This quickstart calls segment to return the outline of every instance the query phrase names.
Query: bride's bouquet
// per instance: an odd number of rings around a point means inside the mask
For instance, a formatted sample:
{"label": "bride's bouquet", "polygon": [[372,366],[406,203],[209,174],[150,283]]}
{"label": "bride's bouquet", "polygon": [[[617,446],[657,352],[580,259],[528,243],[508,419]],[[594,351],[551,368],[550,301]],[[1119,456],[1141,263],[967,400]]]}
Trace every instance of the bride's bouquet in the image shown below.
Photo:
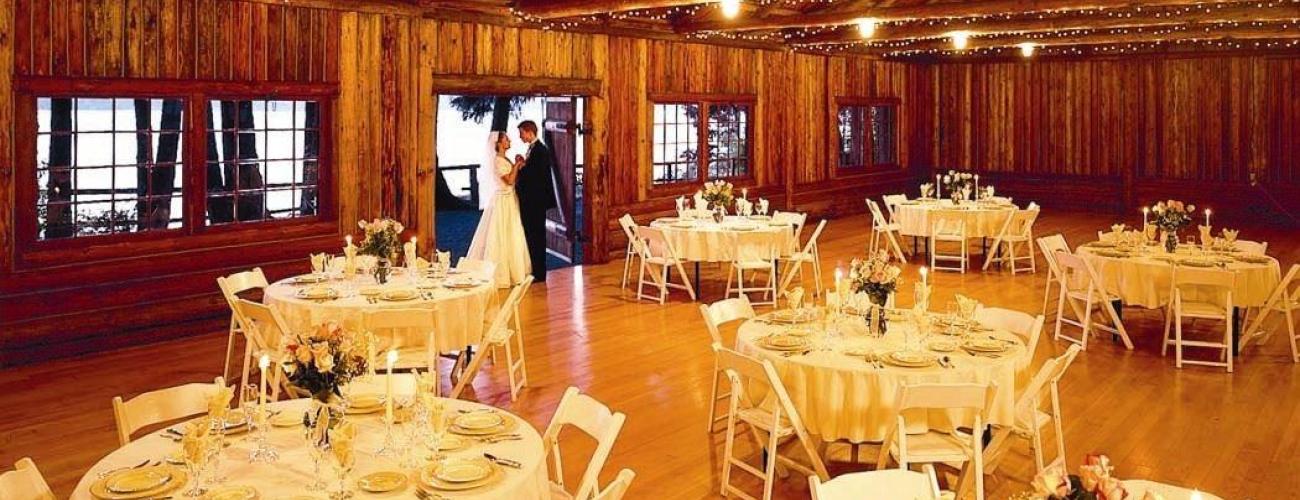
{"label": "bride's bouquet", "polygon": [[364,237],[360,246],[360,253],[364,255],[371,255],[381,259],[394,259],[397,251],[401,244],[400,235],[404,230],[404,226],[400,223],[388,218],[378,218],[372,221],[359,221],[358,225],[364,232]]}

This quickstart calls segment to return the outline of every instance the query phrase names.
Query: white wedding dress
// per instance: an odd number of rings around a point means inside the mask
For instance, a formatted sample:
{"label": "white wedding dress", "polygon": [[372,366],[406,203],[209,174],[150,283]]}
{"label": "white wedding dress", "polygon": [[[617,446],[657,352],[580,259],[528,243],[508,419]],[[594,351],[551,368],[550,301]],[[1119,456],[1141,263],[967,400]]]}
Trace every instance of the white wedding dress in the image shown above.
{"label": "white wedding dress", "polygon": [[531,272],[531,262],[521,223],[519,203],[513,188],[501,181],[500,177],[510,173],[513,167],[509,161],[493,152],[493,175],[482,177],[481,183],[490,179],[495,183],[495,193],[490,196],[490,201],[485,201],[482,214],[466,257],[496,263],[495,280],[498,287],[506,288],[523,281]]}

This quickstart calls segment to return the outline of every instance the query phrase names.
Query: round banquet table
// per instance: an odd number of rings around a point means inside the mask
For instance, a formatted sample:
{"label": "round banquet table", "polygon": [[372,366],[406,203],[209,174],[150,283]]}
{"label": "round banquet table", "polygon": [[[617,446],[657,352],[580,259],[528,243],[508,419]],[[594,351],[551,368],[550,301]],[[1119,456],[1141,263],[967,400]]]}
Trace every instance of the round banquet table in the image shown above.
{"label": "round banquet table", "polygon": [[[1130,498],[1143,498],[1148,492],[1158,494],[1166,500],[1188,500],[1192,498],[1193,490],[1146,480],[1124,480],[1122,482],[1129,495]],[[1202,500],[1222,500],[1219,496],[1200,491]]]}
{"label": "round banquet table", "polygon": [[900,233],[905,236],[929,237],[932,222],[941,218],[961,220],[965,221],[967,237],[972,238],[994,238],[998,236],[1007,219],[1016,209],[1015,205],[1007,203],[983,202],[965,202],[960,205],[954,205],[951,200],[910,200],[903,202],[895,207],[895,216],[900,228]]}
{"label": "round banquet table", "polygon": [[[389,308],[430,308],[435,310],[436,340],[440,352],[458,351],[468,345],[478,344],[481,338],[485,319],[497,301],[496,289],[487,275],[453,274],[445,279],[421,279],[414,284],[402,269],[403,273],[390,277],[386,285],[378,285],[370,275],[358,275],[350,279],[331,280],[320,284],[338,290],[338,298],[331,300],[317,300],[300,297],[300,291],[315,285],[299,284],[290,278],[271,284],[264,293],[264,302],[278,311],[293,331],[305,331],[316,325],[329,321],[339,322],[345,329],[354,331],[361,330],[363,312]],[[412,300],[389,301],[371,297],[362,293],[376,287],[382,290],[405,288],[417,288],[421,295]],[[400,347],[425,345],[428,340],[424,336],[411,335],[393,339]],[[478,280],[478,284],[470,288],[448,288],[445,280],[469,278]],[[378,339],[384,343],[389,340],[386,335]]]}
{"label": "round banquet table", "polygon": [[[300,426],[283,428],[271,427],[267,440],[279,453],[279,460],[271,464],[253,464],[248,461],[249,454],[257,445],[249,433],[229,436],[221,458],[220,471],[226,479],[223,485],[253,486],[263,500],[297,497],[307,492],[306,487],[311,481],[313,463]],[[471,439],[473,444],[462,450],[442,453],[449,457],[475,457],[485,452],[520,462],[520,469],[501,467],[505,477],[498,482],[464,492],[436,491],[445,497],[460,499],[480,498],[549,499],[550,490],[541,436],[527,422],[510,413],[474,402],[439,398],[453,416],[460,411],[491,410],[518,421],[514,432],[520,435],[520,440],[486,443]],[[404,490],[374,495],[355,489],[358,497],[414,498],[415,471],[400,468],[400,459],[379,456],[375,453],[383,443],[383,410],[369,415],[350,415],[345,417],[358,426],[356,466],[348,477],[354,489],[357,479],[376,471],[399,471],[412,473]],[[158,461],[179,449],[180,444],[167,437],[165,429],[142,437],[104,457],[83,476],[70,498],[76,500],[97,500],[89,490],[101,472],[136,465],[146,460]],[[309,406],[309,399],[300,399],[273,403],[269,408],[290,412],[304,412]],[[321,464],[322,475],[332,489],[338,484],[326,457]],[[181,494],[188,486],[161,495],[182,498]],[[328,496],[324,491],[305,496],[323,500]]]}
{"label": "round banquet table", "polygon": [[[738,331],[737,348],[740,352],[769,361],[773,364],[809,432],[827,441],[880,442],[895,423],[897,389],[901,384],[944,383],[996,383],[998,388],[989,416],[990,424],[1011,424],[1014,419],[1016,377],[1028,364],[1027,350],[1014,333],[977,329],[973,334],[982,337],[992,336],[1008,341],[1008,348],[997,357],[973,354],[959,348],[951,352],[934,354],[951,358],[953,369],[935,365],[919,368],[902,367],[885,364],[879,369],[865,359],[863,352],[873,352],[882,356],[889,352],[904,349],[908,336],[916,336],[917,326],[908,319],[900,317],[889,321],[887,333],[882,337],[871,337],[862,317],[848,316],[825,327],[821,321],[793,324],[774,321],[773,314],[783,314],[780,310],[745,322]],[[909,433],[923,433],[930,429],[947,430],[973,423],[976,412],[967,410],[949,410],[907,415]],[[765,348],[760,342],[768,335],[805,331],[813,347],[808,353],[788,356],[781,352]],[[943,328],[933,324],[929,337],[920,341],[925,346],[942,339],[960,342],[961,337],[937,333]],[[839,333],[826,335],[829,328]]]}
{"label": "round banquet table", "polygon": [[720,223],[707,219],[686,220],[673,217],[661,218],[651,222],[651,227],[663,230],[665,237],[670,243],[679,259],[695,262],[729,262],[733,260],[737,243],[741,234],[757,234],[775,248],[778,255],[788,255],[793,251],[797,251],[798,242],[795,238],[793,225],[774,223],[769,219],[747,218],[736,216],[728,216]]}
{"label": "round banquet table", "polygon": [[1280,280],[1280,265],[1276,259],[1268,256],[1266,262],[1253,263],[1240,260],[1252,258],[1240,253],[1211,253],[1182,244],[1174,254],[1165,253],[1163,246],[1153,245],[1125,249],[1113,248],[1108,244],[1093,242],[1079,246],[1076,253],[1095,269],[1106,290],[1118,297],[1127,305],[1148,308],[1159,308],[1169,304],[1172,279],[1172,264],[1209,261],[1215,264],[1214,268],[1233,272],[1235,276],[1233,302],[1236,307],[1262,307]]}

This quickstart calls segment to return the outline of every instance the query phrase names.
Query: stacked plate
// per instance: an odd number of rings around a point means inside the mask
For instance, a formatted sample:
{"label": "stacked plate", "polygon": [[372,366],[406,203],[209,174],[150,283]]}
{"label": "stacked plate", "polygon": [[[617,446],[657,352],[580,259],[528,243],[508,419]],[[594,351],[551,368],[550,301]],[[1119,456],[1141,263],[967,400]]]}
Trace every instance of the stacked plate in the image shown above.
{"label": "stacked plate", "polygon": [[1249,254],[1241,254],[1239,255],[1233,255],[1232,258],[1238,261],[1255,264],[1263,264],[1268,263],[1272,260],[1269,257],[1265,256]]}
{"label": "stacked plate", "polygon": [[475,436],[481,436],[497,434],[512,430],[517,425],[515,419],[507,417],[496,411],[476,411],[468,413],[464,413],[453,418],[449,429],[451,433],[455,434]]}
{"label": "stacked plate", "polygon": [[448,288],[459,289],[468,289],[477,287],[483,283],[479,280],[467,277],[447,281],[444,286]]}
{"label": "stacked plate", "polygon": [[386,301],[408,301],[416,299],[421,296],[417,290],[409,288],[398,288],[382,291],[379,295],[379,299]]}
{"label": "stacked plate", "polygon": [[331,287],[325,286],[312,286],[298,291],[296,295],[300,298],[312,300],[326,300],[339,298],[338,291]]}
{"label": "stacked plate", "polygon": [[166,494],[180,488],[187,482],[187,474],[180,468],[168,465],[126,469],[111,473],[91,485],[90,492],[97,498],[105,500],[130,500],[148,498]]}
{"label": "stacked plate", "polygon": [[929,353],[913,351],[895,351],[884,356],[882,360],[892,365],[912,368],[927,367],[933,365],[936,361],[936,357]]}
{"label": "stacked plate", "polygon": [[1179,262],[1179,265],[1190,267],[1205,268],[1215,267],[1216,265],[1213,261],[1206,259],[1194,258],[1196,259],[1186,259]]}
{"label": "stacked plate", "polygon": [[406,488],[407,482],[407,478],[406,474],[396,471],[380,471],[369,474],[358,479],[357,483],[358,487],[367,492],[374,493],[384,493]]}
{"label": "stacked plate", "polygon": [[816,318],[816,313],[810,310],[802,309],[784,309],[773,312],[768,316],[771,321],[783,323],[802,323],[812,321]]}
{"label": "stacked plate", "polygon": [[292,281],[299,284],[308,284],[323,283],[329,278],[323,274],[311,273],[313,274],[302,275],[294,277]]}
{"label": "stacked plate", "polygon": [[203,496],[203,500],[255,500],[259,497],[257,490],[251,486],[241,485],[229,486],[220,487],[209,492]]}
{"label": "stacked plate", "polygon": [[983,339],[969,339],[962,345],[965,349],[972,352],[985,353],[997,353],[1005,351],[1007,347],[1006,342],[1000,340],[989,338]]}
{"label": "stacked plate", "polygon": [[421,469],[418,476],[421,485],[429,489],[445,491],[464,491],[488,485],[497,481],[504,475],[499,467],[484,457],[455,457],[433,463]]}
{"label": "stacked plate", "polygon": [[382,397],[377,394],[362,394],[352,396],[347,399],[347,407],[345,412],[349,414],[367,414],[376,412],[383,409],[384,401]]}
{"label": "stacked plate", "polygon": [[760,343],[764,348],[777,351],[800,351],[808,349],[809,345],[809,341],[805,338],[786,334],[780,334],[764,338]]}

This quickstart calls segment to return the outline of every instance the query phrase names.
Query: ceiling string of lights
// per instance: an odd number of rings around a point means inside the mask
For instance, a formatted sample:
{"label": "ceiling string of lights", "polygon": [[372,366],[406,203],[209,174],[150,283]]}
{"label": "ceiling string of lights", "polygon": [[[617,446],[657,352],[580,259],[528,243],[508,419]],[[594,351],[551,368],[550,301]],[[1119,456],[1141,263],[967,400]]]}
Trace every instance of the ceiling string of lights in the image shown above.
{"label": "ceiling string of lights", "polygon": [[[1005,54],[1015,50],[1027,58],[1036,55],[1068,55],[1090,53],[1122,53],[1159,47],[1169,44],[1194,44],[1215,48],[1258,48],[1278,49],[1298,46],[1296,41],[1279,40],[1263,41],[1188,39],[1089,45],[1085,48],[1069,46],[1052,46],[1034,42],[1055,39],[1103,34],[1120,35],[1136,33],[1160,36],[1204,28],[1210,36],[1213,29],[1271,25],[1260,21],[1232,21],[1151,27],[1103,28],[1076,28],[1044,32],[1008,31],[985,34],[978,33],[979,24],[993,21],[1044,20],[1076,18],[1086,16],[1113,19],[1144,17],[1173,20],[1183,16],[1220,13],[1229,10],[1270,9],[1300,5],[1300,0],[1265,0],[1250,2],[1213,1],[1169,6],[1119,6],[1111,8],[1093,7],[1026,13],[1005,12],[992,14],[951,16],[917,19],[898,19],[882,20],[871,17],[858,18],[850,24],[833,24],[772,31],[742,31],[708,30],[685,33],[686,38],[697,40],[722,40],[767,43],[785,43],[790,49],[824,53],[843,53],[860,52],[863,48],[882,50],[885,57],[898,57],[969,54]],[[670,23],[676,20],[694,18],[706,13],[704,9],[716,8],[723,17],[734,20],[744,9],[741,0],[721,0],[711,3],[597,14],[561,19],[545,19],[511,7],[511,14],[528,23],[550,30],[569,30],[615,20]],[[893,40],[872,40],[881,26],[953,27],[942,35]],[[815,4],[830,5],[837,0],[750,0],[743,3],[763,8],[774,7],[797,8]],[[974,36],[986,41],[1013,37],[1026,40],[1010,46],[968,48]],[[804,44],[801,40],[820,35],[843,32],[845,28],[856,31],[858,40],[811,41]],[[937,38],[947,39],[950,47],[912,47],[916,44],[930,42]],[[1281,27],[1289,30],[1300,17],[1298,13],[1298,19]]]}

